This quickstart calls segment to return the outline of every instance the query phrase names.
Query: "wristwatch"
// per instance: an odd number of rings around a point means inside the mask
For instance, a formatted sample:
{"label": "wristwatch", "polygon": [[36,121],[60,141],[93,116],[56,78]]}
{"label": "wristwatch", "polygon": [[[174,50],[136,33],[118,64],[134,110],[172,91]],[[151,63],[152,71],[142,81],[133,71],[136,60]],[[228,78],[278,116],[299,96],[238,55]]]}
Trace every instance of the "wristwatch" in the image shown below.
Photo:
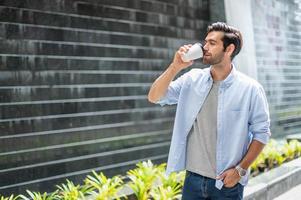
{"label": "wristwatch", "polygon": [[238,165],[234,168],[237,170],[240,177],[244,177],[247,173],[247,171],[248,170],[244,169]]}

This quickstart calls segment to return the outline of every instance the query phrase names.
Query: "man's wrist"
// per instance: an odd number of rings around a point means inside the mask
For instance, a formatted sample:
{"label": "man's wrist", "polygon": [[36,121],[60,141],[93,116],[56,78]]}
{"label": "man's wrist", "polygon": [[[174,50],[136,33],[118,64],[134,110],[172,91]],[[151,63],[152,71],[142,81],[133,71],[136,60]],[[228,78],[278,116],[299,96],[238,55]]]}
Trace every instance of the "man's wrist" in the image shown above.
{"label": "man's wrist", "polygon": [[242,168],[240,165],[237,165],[235,168],[235,170],[239,173],[237,174],[241,177],[245,177],[247,173],[247,169]]}
{"label": "man's wrist", "polygon": [[181,68],[177,66],[173,63],[172,62],[169,66],[170,70],[174,73],[175,73],[175,75],[179,73],[181,70]]}

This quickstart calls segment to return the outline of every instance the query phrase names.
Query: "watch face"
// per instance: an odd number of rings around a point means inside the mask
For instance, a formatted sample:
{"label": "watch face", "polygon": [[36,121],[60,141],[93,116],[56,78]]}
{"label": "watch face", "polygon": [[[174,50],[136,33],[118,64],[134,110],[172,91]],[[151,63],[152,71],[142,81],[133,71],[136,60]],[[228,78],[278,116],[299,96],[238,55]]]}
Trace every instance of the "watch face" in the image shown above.
{"label": "watch face", "polygon": [[246,175],[247,172],[248,171],[244,169],[239,166],[236,166],[237,172],[238,170],[239,176],[241,176],[242,177]]}
{"label": "watch face", "polygon": [[240,172],[240,176],[245,176],[247,171],[243,169],[241,169]]}

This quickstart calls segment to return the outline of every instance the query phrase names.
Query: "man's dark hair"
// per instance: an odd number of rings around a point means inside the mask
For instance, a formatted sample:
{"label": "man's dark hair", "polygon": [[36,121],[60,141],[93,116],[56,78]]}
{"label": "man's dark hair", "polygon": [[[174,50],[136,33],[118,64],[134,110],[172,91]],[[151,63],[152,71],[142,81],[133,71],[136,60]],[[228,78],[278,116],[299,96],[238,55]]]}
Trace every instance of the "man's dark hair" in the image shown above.
{"label": "man's dark hair", "polygon": [[231,56],[231,59],[233,59],[240,51],[242,47],[243,42],[242,40],[242,36],[241,32],[237,29],[231,26],[230,26],[223,22],[217,22],[208,26],[206,36],[211,32],[214,31],[219,31],[224,32],[224,37],[222,38],[224,50],[231,44],[232,44],[235,46],[235,50],[233,52]]}

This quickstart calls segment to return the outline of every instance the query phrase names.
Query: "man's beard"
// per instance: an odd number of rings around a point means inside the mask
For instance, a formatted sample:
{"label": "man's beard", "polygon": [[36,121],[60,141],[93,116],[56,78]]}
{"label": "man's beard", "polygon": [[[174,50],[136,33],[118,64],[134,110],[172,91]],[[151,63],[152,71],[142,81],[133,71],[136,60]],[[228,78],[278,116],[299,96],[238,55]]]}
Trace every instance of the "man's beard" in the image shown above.
{"label": "man's beard", "polygon": [[216,55],[213,57],[212,55],[207,58],[206,57],[205,55],[202,60],[203,64],[205,64],[214,65],[219,63],[223,60],[224,54],[224,52],[219,53],[221,54]]}

